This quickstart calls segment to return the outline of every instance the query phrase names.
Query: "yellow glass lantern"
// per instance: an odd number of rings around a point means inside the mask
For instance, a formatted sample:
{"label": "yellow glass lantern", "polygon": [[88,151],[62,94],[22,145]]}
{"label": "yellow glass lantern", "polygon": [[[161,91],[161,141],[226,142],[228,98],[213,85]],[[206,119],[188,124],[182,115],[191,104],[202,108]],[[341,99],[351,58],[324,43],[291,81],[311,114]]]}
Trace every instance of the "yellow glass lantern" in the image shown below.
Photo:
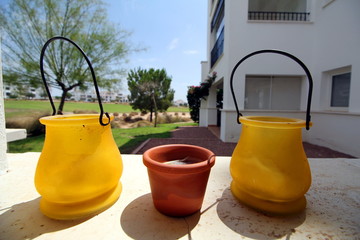
{"label": "yellow glass lantern", "polygon": [[[261,211],[274,214],[290,214],[302,211],[306,206],[305,194],[308,190],[311,184],[311,172],[302,143],[302,127],[308,129],[312,125],[310,121],[310,111],[312,88],[312,77],[306,66],[297,58],[285,52],[277,50],[261,50],[250,54],[241,59],[234,68],[230,78],[231,89],[236,109],[238,113],[238,123],[243,125],[240,138],[233,152],[230,164],[230,171],[233,180],[231,184],[231,190],[234,196],[241,202],[249,206]],[[233,77],[236,70],[239,65],[248,58],[261,53],[274,53],[283,55],[289,57],[299,63],[306,72],[309,82],[309,88],[306,121],[300,119],[266,116],[249,116],[245,117],[239,112],[233,88]]]}
{"label": "yellow glass lantern", "polygon": [[[40,122],[46,126],[46,133],[44,146],[37,165],[35,176],[35,185],[37,190],[42,197],[40,203],[40,209],[46,216],[56,219],[73,219],[87,217],[97,213],[109,207],[116,202],[120,195],[122,187],[119,181],[123,168],[121,156],[118,148],[113,138],[111,130],[110,122],[113,118],[106,113],[104,115],[99,94],[98,97],[101,112],[100,116],[96,114],[85,114],[57,115],[40,118]],[[71,40],[61,37],[56,37],[49,40],[44,46],[41,56],[41,71],[45,85],[54,113],[56,111],[44,77],[42,63],[45,49],[51,41],[58,39],[66,40],[74,44],[83,54],[87,60],[93,75],[95,87],[98,94],[98,89],[94,73],[90,63],[83,51]]]}

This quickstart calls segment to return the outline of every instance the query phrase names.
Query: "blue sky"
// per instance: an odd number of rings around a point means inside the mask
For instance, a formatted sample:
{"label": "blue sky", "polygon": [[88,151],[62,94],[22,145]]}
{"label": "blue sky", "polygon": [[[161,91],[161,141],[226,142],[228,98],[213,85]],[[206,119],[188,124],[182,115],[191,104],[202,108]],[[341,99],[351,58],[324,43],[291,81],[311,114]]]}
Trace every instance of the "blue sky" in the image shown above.
{"label": "blue sky", "polygon": [[[206,27],[207,0],[103,0],[107,5],[109,20],[120,25],[122,29],[132,32],[130,39],[132,45],[148,49],[142,52],[138,52],[128,56],[129,63],[125,68],[132,69],[140,67],[144,69],[153,68],[160,69],[164,68],[172,79],[171,87],[175,90],[174,100],[180,99],[186,101],[187,87],[191,85],[198,85],[201,80],[201,67],[200,62],[206,60],[206,46],[207,42],[206,37],[207,25]],[[122,82],[124,92],[128,94],[126,75]],[[8,0],[0,0],[0,4],[8,3]]]}
{"label": "blue sky", "polygon": [[[182,99],[186,102],[186,97],[187,87],[191,85],[198,85],[201,80],[201,67],[200,62],[206,60],[206,26],[207,0],[103,0],[108,4],[109,16],[111,21],[119,24],[122,29],[132,32],[130,39],[133,45],[148,48],[143,52],[138,52],[129,56],[129,63],[127,68],[132,69],[139,67],[144,69],[153,68],[161,69],[165,68],[168,75],[172,77],[172,87],[175,91],[175,95],[174,100]],[[123,86],[127,91],[126,77],[124,77]]]}

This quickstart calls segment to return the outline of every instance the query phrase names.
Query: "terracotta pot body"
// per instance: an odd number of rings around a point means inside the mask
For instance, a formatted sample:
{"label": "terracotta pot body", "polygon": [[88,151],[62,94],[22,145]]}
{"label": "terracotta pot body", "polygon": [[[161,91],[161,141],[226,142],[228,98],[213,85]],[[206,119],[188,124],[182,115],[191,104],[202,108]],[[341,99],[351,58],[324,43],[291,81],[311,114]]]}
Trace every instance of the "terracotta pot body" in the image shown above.
{"label": "terracotta pot body", "polygon": [[[172,144],[155,147],[146,151],[143,155],[143,164],[147,167],[153,202],[156,209],[163,214],[177,217],[190,215],[200,210],[202,205],[211,168],[215,162],[215,156],[211,151],[201,147],[191,145],[177,144]],[[185,159],[192,164],[181,165],[169,164],[171,161]]]}
{"label": "terracotta pot body", "polygon": [[276,214],[292,214],[303,210],[307,204],[304,195],[308,190],[311,184],[311,173],[307,158],[302,145],[301,128],[305,126],[305,121],[297,119],[274,117],[268,117],[250,116],[248,117],[240,117],[242,128],[241,136],[232,156],[230,166],[230,170],[233,180],[231,186],[232,193],[242,202],[252,207],[265,212]]}
{"label": "terracotta pot body", "polygon": [[40,209],[46,216],[56,219],[71,219],[82,218],[94,214],[107,208],[116,202],[121,192],[122,187],[119,181],[123,167],[120,153],[112,136],[110,124],[102,127],[99,123],[99,115],[92,114],[82,115],[66,115],[45,117],[40,119],[40,122],[46,126],[46,135],[43,149],[38,162],[35,177],[35,187],[42,197],[40,204]]}

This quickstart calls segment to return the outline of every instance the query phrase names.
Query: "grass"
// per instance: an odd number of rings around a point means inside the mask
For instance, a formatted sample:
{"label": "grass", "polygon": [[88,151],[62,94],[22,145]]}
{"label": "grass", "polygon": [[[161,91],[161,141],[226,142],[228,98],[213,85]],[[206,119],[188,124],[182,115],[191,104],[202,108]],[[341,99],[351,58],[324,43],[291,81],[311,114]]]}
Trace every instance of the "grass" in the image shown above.
{"label": "grass", "polygon": [[[51,106],[49,100],[40,101],[42,100],[13,100],[5,99],[5,108],[14,109],[24,109],[31,110],[52,111]],[[99,107],[98,103],[82,102],[65,102],[64,108],[64,112],[68,111],[70,112],[76,110],[90,110],[99,111]],[[105,103],[103,103],[104,110],[110,112],[134,112],[134,111],[129,104]],[[170,107],[167,112],[187,112],[190,110],[186,107]],[[59,102],[55,101],[56,108]]]}
{"label": "grass", "polygon": [[[169,138],[171,135],[171,131],[181,126],[192,126],[198,124],[192,123],[177,123],[175,124],[161,124],[156,127],[145,127],[124,129],[118,128],[112,130],[113,136],[116,143],[119,148],[121,153],[125,154],[129,154],[138,147],[141,143],[150,138]],[[21,140],[9,143],[8,145],[10,154],[11,153],[36,152],[41,152],[43,146],[45,135],[41,135],[39,136],[31,137]]]}
{"label": "grass", "polygon": [[[41,113],[45,113],[52,114],[52,109],[49,101],[27,100],[5,100],[5,110],[6,118],[19,117],[26,115],[31,112],[32,113],[36,112]],[[95,111],[100,112],[98,103],[80,102],[65,102],[64,108],[64,112],[71,112],[80,110],[85,111]],[[122,113],[139,112],[139,110],[135,110],[128,104],[104,103],[103,104],[104,111],[111,113],[116,113],[114,112]],[[170,107],[167,112],[187,112],[190,110],[186,107]],[[56,107],[58,106],[58,102],[55,102]]]}
{"label": "grass", "polygon": [[[165,138],[170,137],[170,132],[177,127],[187,125],[197,125],[193,123],[181,123],[177,124],[161,124],[156,127],[146,127],[126,129],[117,128],[112,129],[114,138],[119,148],[122,153],[130,153],[144,141],[150,138]],[[49,101],[15,100],[5,100],[5,115],[7,120],[15,119],[20,120],[30,116],[45,114],[46,115],[50,115],[52,111],[51,106]],[[29,137],[26,139],[8,143],[9,148],[9,152],[13,153],[30,152],[41,152],[44,141],[44,135]],[[65,102],[64,112],[83,111],[99,111],[99,107],[98,103],[78,102]],[[130,105],[126,104],[104,103],[103,106],[104,110],[111,113],[124,113],[139,112],[132,109]],[[187,112],[190,110],[186,107],[170,107],[167,112]],[[55,103],[57,106],[58,102]]]}
{"label": "grass", "polygon": [[25,139],[12,142],[9,142],[8,145],[8,152],[13,153],[35,152],[41,152],[43,146],[45,135],[38,135],[40,136],[29,137]]}

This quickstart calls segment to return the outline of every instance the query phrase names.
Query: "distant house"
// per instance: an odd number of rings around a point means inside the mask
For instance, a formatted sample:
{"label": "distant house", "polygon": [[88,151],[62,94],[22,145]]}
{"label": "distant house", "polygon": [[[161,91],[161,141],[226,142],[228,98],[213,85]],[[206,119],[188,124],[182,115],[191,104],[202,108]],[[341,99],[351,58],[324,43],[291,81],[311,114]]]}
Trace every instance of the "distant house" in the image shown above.
{"label": "distant house", "polygon": [[[42,88],[38,88],[30,87],[31,88],[18,89],[18,87],[13,85],[4,85],[3,90],[5,99],[13,98],[22,99],[42,99],[47,98],[47,96]],[[100,94],[102,101],[107,102],[111,102],[128,103],[128,95],[126,95],[117,91],[112,92],[104,90],[100,90]],[[79,89],[74,90],[69,92],[71,95],[71,100],[77,101],[81,101],[90,102],[95,101],[97,98],[95,90],[91,90],[83,91]],[[50,89],[51,93],[54,97],[60,94],[61,92],[55,93],[55,91]]]}
{"label": "distant house", "polygon": [[[128,95],[126,95],[117,91],[115,91],[99,90],[102,101],[107,102],[112,102],[127,103],[128,101]],[[75,101],[84,101],[89,102],[96,101],[97,97],[95,90],[91,90],[83,91],[79,89],[75,89],[75,90],[71,92],[72,96],[71,99]]]}
{"label": "distant house", "polygon": [[179,100],[174,101],[173,104],[176,106],[183,106],[185,103],[185,101],[179,99]]}
{"label": "distant house", "polygon": [[21,90],[18,86],[12,85],[4,84],[3,88],[4,98],[7,99],[13,98],[24,99],[39,99],[43,98],[43,90],[39,88],[30,87],[23,87]]}
{"label": "distant house", "polygon": [[[237,142],[241,131],[241,126],[236,123],[237,116],[230,89],[230,75],[236,63],[249,53],[263,49],[279,49],[294,55],[304,62],[311,72],[314,81],[313,98],[311,108],[313,127],[308,131],[303,130],[303,140],[360,157],[360,73],[360,13],[360,1],[356,0],[243,0],[208,0],[207,61],[202,62],[202,80],[213,72],[217,72],[217,78],[210,90],[210,95],[201,103],[200,126],[218,125],[220,129],[220,139],[226,142]],[[284,56],[266,53],[249,58],[238,68],[234,76],[234,91],[242,115],[273,115],[305,119],[305,114],[308,86],[308,81],[302,68],[292,60]],[[223,89],[223,109],[216,109],[216,89]]]}

